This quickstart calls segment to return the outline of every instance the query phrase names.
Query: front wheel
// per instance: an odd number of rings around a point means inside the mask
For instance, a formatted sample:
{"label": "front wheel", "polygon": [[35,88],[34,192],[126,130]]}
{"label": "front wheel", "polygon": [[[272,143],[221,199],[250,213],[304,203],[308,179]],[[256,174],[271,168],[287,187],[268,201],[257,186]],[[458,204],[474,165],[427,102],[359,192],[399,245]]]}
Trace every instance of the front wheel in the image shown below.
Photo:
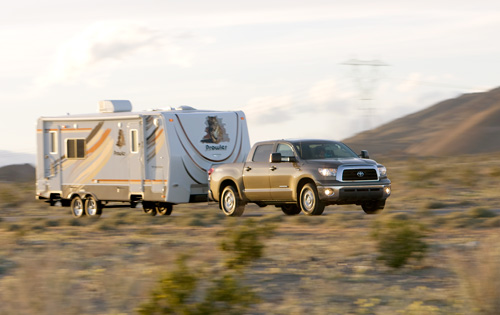
{"label": "front wheel", "polygon": [[156,207],[156,210],[159,215],[171,215],[173,209],[173,205],[171,204],[166,204],[168,205],[160,206]]}
{"label": "front wheel", "polygon": [[87,215],[93,217],[97,217],[101,216],[102,212],[102,203],[95,198],[96,197],[90,196],[86,199],[85,204],[85,211]]}
{"label": "front wheel", "polygon": [[314,184],[310,183],[306,183],[303,187],[300,194],[300,206],[302,211],[307,215],[320,215],[324,212],[325,204],[319,200],[318,192]]}
{"label": "front wheel", "polygon": [[75,196],[71,201],[70,208],[71,206],[72,215],[77,218],[79,218],[85,215],[84,203],[81,197],[79,196]]}
{"label": "front wheel", "polygon": [[228,186],[224,188],[224,189],[221,195],[220,204],[222,210],[226,216],[241,216],[244,211],[244,205],[239,197],[237,190],[234,186]]}

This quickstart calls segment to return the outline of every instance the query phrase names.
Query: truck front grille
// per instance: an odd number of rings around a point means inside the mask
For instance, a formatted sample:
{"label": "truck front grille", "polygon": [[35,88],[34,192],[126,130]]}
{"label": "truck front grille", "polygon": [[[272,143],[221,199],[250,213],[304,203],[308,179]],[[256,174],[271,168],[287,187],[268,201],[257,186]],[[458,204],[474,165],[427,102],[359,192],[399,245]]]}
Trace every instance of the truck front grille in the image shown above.
{"label": "truck front grille", "polygon": [[347,169],[343,171],[342,180],[345,181],[361,181],[374,180],[378,180],[378,178],[377,173],[375,169]]}

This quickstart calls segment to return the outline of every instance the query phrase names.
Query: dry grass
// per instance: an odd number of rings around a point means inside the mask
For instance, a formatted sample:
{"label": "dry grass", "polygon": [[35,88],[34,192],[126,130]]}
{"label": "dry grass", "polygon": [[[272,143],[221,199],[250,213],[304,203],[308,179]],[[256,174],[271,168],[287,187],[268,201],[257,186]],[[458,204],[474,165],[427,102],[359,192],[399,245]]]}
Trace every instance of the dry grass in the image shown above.
{"label": "dry grass", "polygon": [[[149,217],[138,209],[106,209],[99,220],[73,220],[67,208],[52,207],[34,200],[32,186],[13,187],[3,183],[0,188],[0,314],[135,314],[138,306],[147,301],[149,293],[163,273],[175,270],[175,262],[180,255],[190,255],[189,268],[205,273],[216,272],[224,268],[225,253],[218,248],[229,223],[250,217],[260,224],[271,223],[277,227],[274,237],[265,241],[264,256],[246,270],[246,282],[262,299],[252,310],[253,314],[469,314],[497,301],[498,289],[500,278],[494,274],[500,260],[486,260],[491,251],[480,249],[487,244],[492,249],[500,243],[486,243],[486,239],[499,233],[498,197],[500,158],[492,156],[453,158],[447,160],[429,159],[414,161],[382,161],[388,168],[393,184],[393,193],[383,214],[367,216],[356,206],[328,207],[322,217],[299,216],[287,217],[278,208],[249,206],[243,218],[225,218],[215,205],[198,204],[176,206],[171,217]],[[414,261],[395,271],[377,260],[378,253],[371,234],[377,220],[412,220],[427,226],[428,252],[422,261]],[[474,177],[472,186],[466,179],[467,175]],[[477,166],[477,177],[469,172]],[[424,178],[416,173],[423,168]],[[458,255],[459,259],[450,259],[450,255]],[[476,266],[472,270],[460,266]]]}

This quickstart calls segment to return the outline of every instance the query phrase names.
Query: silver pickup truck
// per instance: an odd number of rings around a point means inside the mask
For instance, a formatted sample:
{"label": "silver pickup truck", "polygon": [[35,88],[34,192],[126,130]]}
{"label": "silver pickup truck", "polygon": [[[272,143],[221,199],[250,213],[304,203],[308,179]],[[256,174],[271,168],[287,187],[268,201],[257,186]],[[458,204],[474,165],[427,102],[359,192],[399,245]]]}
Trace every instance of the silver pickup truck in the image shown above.
{"label": "silver pickup truck", "polygon": [[209,179],[209,199],[218,202],[221,210],[228,216],[242,216],[246,203],[254,203],[260,206],[274,205],[281,208],[286,215],[296,215],[302,211],[307,215],[321,215],[326,205],[339,204],[360,204],[365,213],[372,214],[384,208],[386,200],[391,195],[391,184],[385,167],[370,159],[367,151],[362,151],[359,156],[346,145],[340,142],[325,140],[276,140],[256,143],[250,151],[245,163],[231,163],[214,166],[208,171]]}

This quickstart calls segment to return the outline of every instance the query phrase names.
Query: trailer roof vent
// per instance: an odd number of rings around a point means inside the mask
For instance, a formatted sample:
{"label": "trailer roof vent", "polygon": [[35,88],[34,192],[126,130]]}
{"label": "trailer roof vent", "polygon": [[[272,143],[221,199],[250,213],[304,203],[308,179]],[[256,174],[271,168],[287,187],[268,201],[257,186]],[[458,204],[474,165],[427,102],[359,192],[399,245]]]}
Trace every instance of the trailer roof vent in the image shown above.
{"label": "trailer roof vent", "polygon": [[196,109],[190,106],[184,105],[177,107],[177,110],[196,110]]}
{"label": "trailer roof vent", "polygon": [[130,101],[128,100],[101,100],[103,101],[99,101],[99,112],[104,113],[125,112],[131,112],[132,110],[132,105]]}

